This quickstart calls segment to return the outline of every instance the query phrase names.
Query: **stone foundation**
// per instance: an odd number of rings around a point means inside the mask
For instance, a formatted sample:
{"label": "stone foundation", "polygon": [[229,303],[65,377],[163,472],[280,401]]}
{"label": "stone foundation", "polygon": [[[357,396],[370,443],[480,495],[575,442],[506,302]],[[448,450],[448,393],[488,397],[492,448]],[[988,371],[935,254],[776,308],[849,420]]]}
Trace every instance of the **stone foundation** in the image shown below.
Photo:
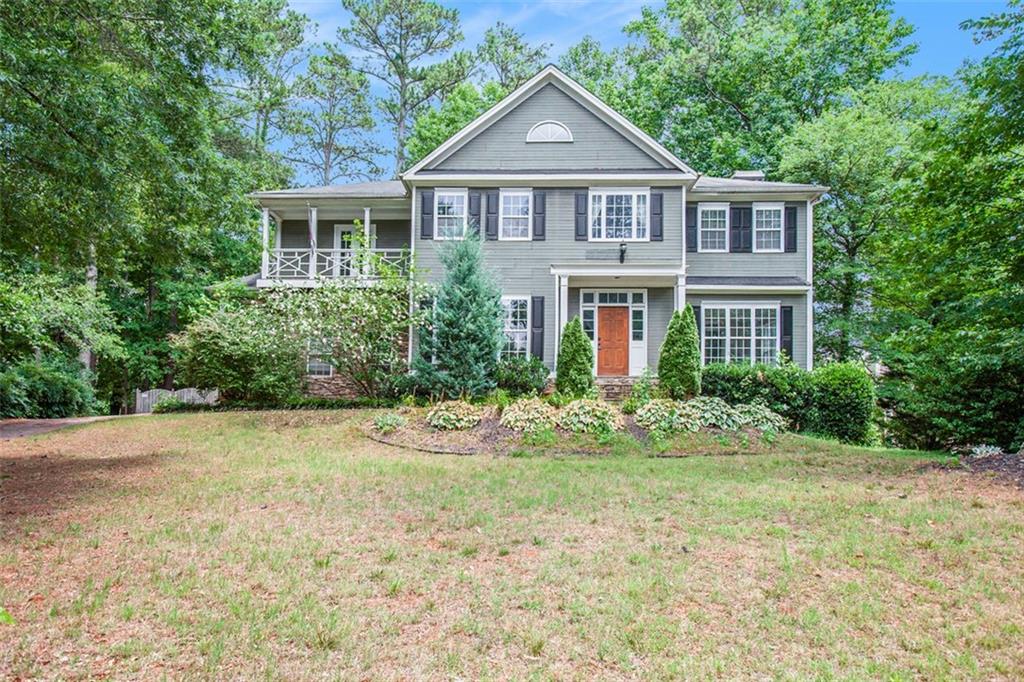
{"label": "stone foundation", "polygon": [[353,399],[360,397],[356,388],[346,377],[336,374],[330,377],[306,377],[305,395],[313,397]]}

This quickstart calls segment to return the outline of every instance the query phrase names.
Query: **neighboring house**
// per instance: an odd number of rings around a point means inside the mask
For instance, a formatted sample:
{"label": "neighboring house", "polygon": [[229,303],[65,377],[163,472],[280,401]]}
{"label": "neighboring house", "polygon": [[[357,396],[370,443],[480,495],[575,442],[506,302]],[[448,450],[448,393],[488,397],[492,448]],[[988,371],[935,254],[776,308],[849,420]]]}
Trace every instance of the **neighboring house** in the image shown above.
{"label": "neighboring house", "polygon": [[[730,178],[704,177],[552,65],[547,67],[394,181],[259,192],[254,195],[263,209],[265,250],[258,285],[314,286],[325,279],[358,276],[349,244],[356,220],[361,221],[367,242],[384,258],[398,263],[412,253],[419,278],[438,283],[444,276],[437,253],[443,241],[463,238],[472,228],[481,230],[487,263],[496,273],[502,289],[508,355],[535,354],[553,370],[562,327],[577,314],[594,343],[595,371],[600,376],[636,376],[646,367],[656,369],[660,347],[672,312],[690,302],[697,314],[703,362],[775,362],[782,351],[809,369],[812,356],[812,215],[825,187],[764,181],[760,171],[738,171]],[[310,374],[329,377],[331,367],[311,357]],[[270,221],[277,222],[271,245]]]}

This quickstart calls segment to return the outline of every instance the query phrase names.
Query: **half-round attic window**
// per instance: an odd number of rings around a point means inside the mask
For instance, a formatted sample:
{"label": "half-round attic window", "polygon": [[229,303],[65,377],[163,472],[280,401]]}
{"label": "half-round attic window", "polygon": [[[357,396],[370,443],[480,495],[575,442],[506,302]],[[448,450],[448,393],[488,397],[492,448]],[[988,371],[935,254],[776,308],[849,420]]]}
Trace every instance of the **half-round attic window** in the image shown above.
{"label": "half-round attic window", "polygon": [[539,122],[532,127],[528,133],[526,140],[528,143],[573,142],[573,137],[571,131],[563,124],[557,121],[549,120]]}

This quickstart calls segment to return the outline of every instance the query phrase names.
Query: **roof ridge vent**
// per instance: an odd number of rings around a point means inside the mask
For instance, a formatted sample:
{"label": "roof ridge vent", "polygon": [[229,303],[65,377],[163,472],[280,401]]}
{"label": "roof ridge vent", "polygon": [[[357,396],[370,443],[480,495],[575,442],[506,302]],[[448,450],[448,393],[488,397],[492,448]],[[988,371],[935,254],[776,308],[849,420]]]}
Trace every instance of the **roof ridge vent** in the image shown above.
{"label": "roof ridge vent", "polygon": [[732,179],[736,179],[754,181],[765,181],[765,173],[761,170],[735,170],[731,176]]}

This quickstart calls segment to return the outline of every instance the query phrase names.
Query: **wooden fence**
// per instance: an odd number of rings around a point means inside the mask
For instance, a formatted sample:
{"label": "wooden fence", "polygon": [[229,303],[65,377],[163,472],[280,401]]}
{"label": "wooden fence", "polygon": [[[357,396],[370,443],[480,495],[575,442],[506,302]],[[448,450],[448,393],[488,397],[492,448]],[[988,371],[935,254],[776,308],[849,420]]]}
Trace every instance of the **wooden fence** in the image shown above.
{"label": "wooden fence", "polygon": [[186,388],[173,391],[159,388],[146,391],[135,390],[135,414],[152,412],[155,405],[164,400],[175,399],[188,403],[198,403],[213,404],[217,402],[219,394],[217,389],[204,392],[194,388]]}

